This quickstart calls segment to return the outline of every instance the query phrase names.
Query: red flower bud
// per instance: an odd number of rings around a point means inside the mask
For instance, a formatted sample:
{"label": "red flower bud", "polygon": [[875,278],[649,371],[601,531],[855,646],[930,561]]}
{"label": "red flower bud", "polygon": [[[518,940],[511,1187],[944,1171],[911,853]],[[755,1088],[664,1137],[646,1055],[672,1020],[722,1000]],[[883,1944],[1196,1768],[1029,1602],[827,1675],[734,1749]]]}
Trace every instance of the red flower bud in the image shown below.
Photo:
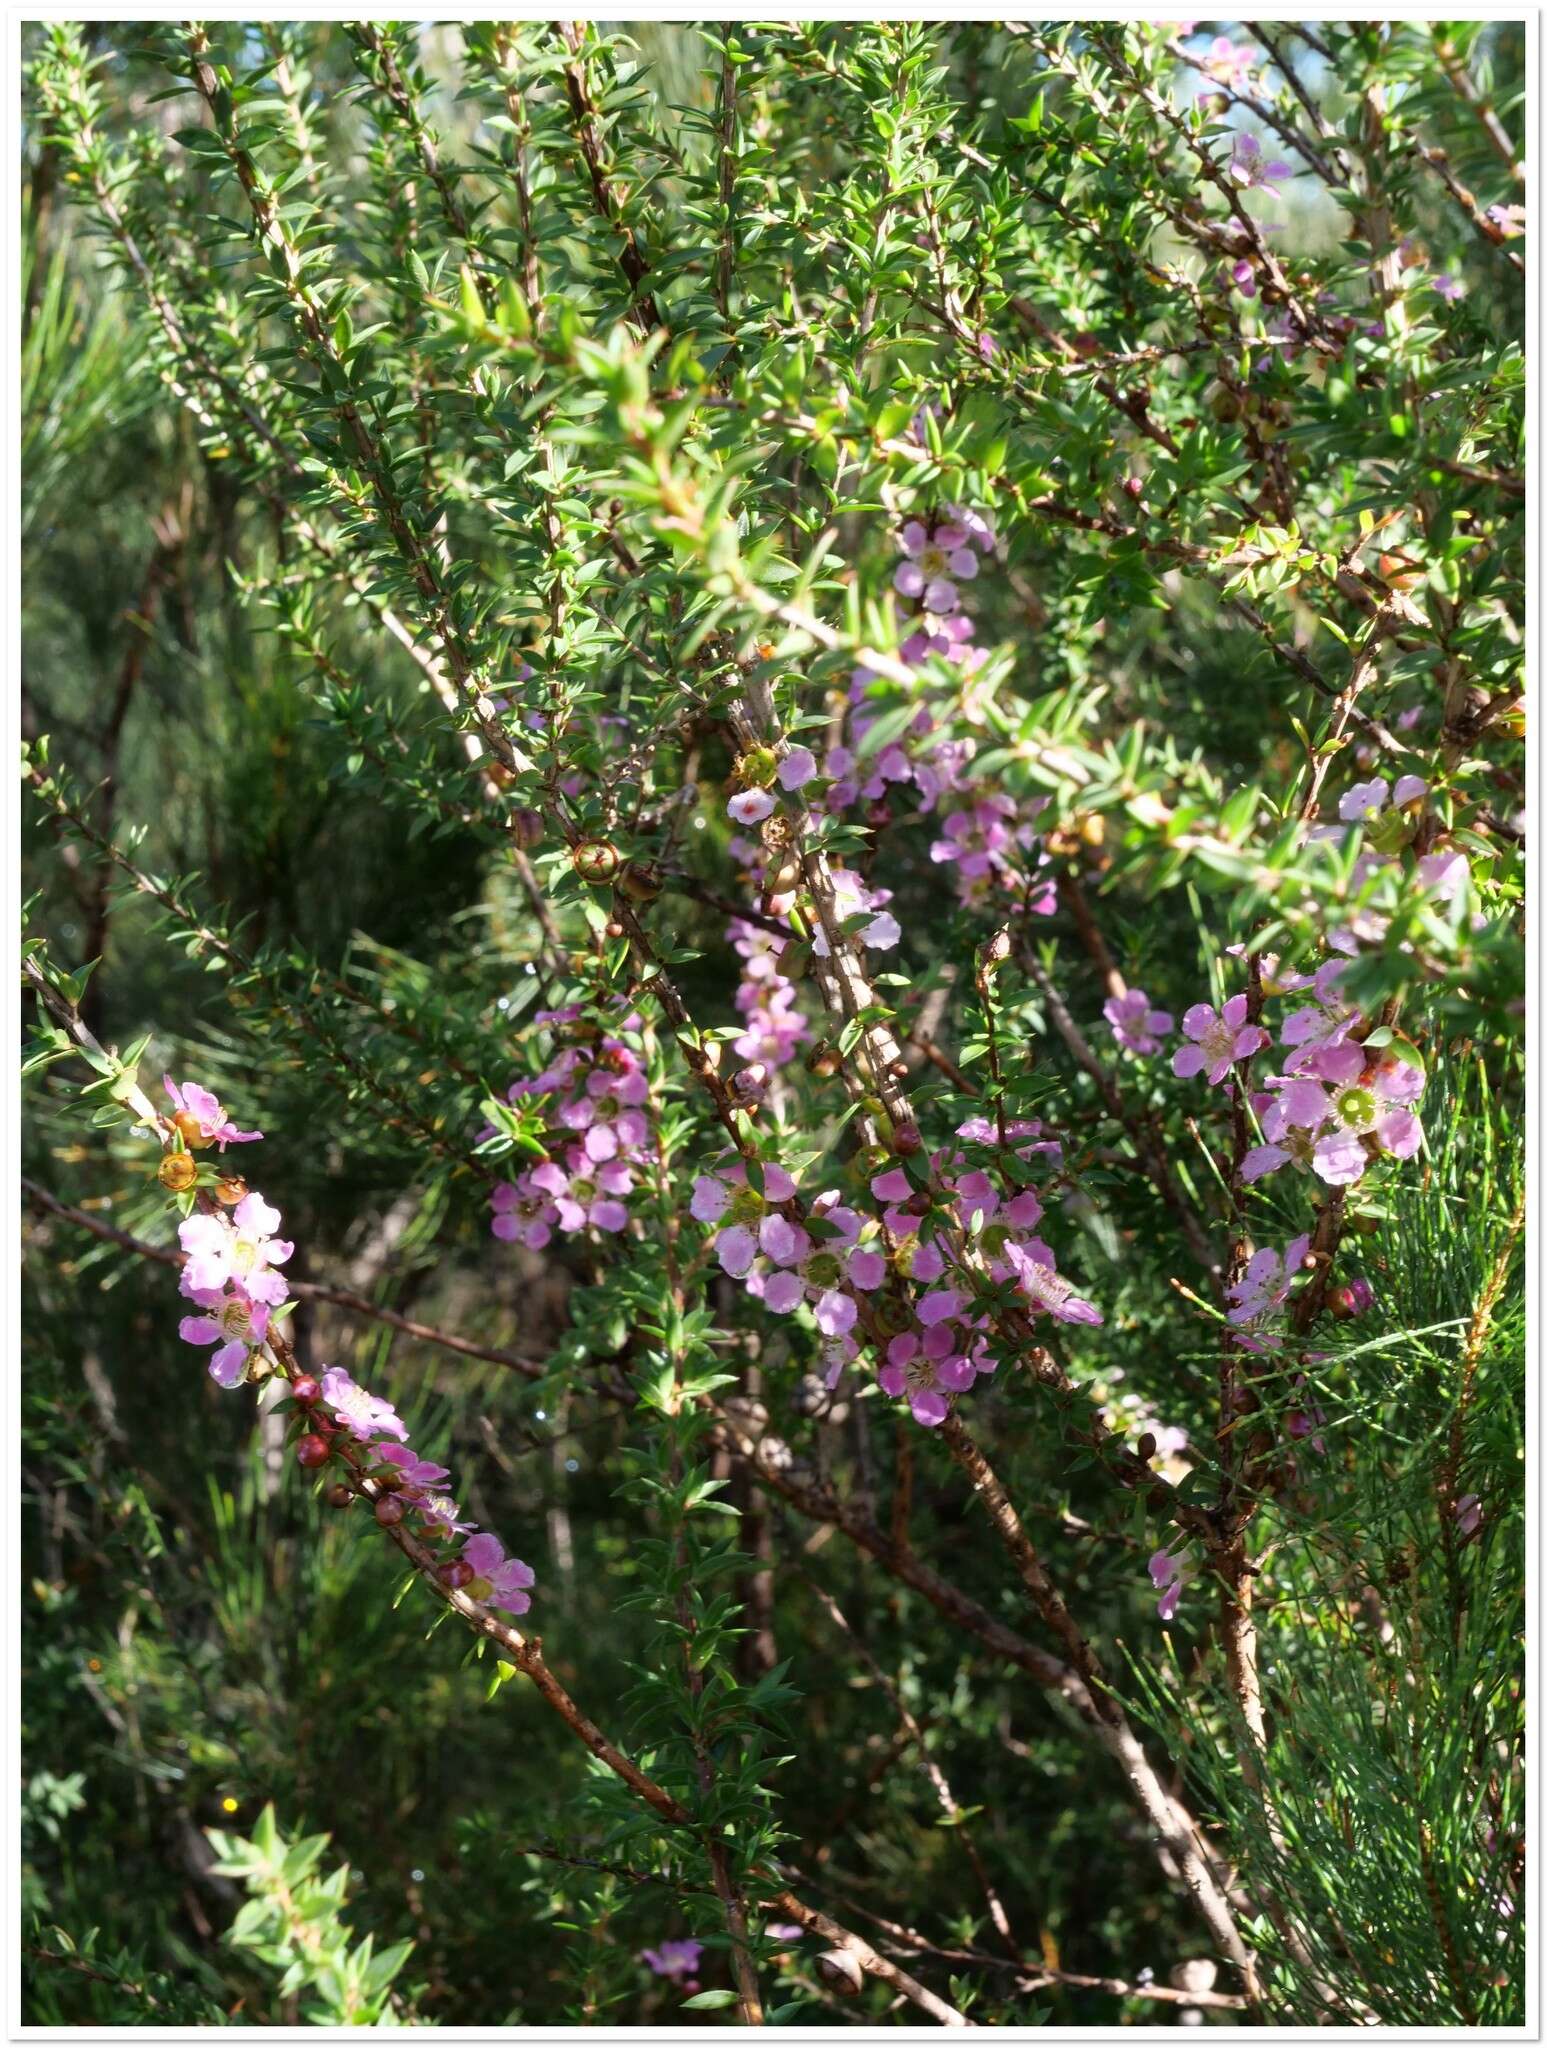
{"label": "red flower bud", "polygon": [[296,1461],[306,1470],[314,1469],[326,1463],[331,1455],[330,1447],[323,1437],[314,1433],[302,1437],[295,1446]]}
{"label": "red flower bud", "polygon": [[384,1527],[392,1527],[402,1522],[407,1511],[404,1501],[394,1494],[387,1494],[376,1500],[374,1507],[374,1514],[378,1524]]}
{"label": "red flower bud", "polygon": [[309,1406],[313,1404],[320,1398],[321,1388],[317,1379],[309,1375],[302,1375],[294,1380],[291,1385],[291,1391],[295,1400],[302,1405]]}

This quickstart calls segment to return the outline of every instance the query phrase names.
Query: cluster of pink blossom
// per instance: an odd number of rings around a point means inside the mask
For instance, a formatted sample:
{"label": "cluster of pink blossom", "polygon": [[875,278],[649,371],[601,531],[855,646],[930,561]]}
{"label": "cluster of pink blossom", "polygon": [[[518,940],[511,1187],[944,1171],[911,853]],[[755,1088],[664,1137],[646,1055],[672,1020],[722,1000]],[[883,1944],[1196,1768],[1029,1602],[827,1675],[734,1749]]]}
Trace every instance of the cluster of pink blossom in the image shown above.
{"label": "cluster of pink blossom", "polygon": [[[368,1448],[370,1476],[377,1481],[376,1518],[385,1527],[395,1526],[413,1511],[423,1535],[440,1541],[466,1535],[460,1554],[438,1567],[444,1583],[515,1615],[528,1611],[535,1575],[527,1564],[506,1554],[496,1538],[464,1520],[445,1487],[449,1469],[419,1456],[409,1444],[409,1430],[392,1404],[361,1386],[341,1367],[323,1367],[319,1379],[305,1373],[290,1380],[290,1392],[308,1415],[309,1430],[295,1445],[302,1469],[317,1470],[333,1458],[335,1436]],[[213,1197],[179,1223],[179,1238],[185,1257],[178,1289],[204,1312],[181,1320],[178,1335],[191,1345],[216,1345],[208,1370],[219,1385],[228,1390],[263,1372],[260,1356],[269,1337],[272,1315],[290,1296],[280,1268],[293,1256],[294,1244],[279,1238],[280,1212],[241,1182],[217,1179]],[[236,1131],[214,1096],[196,1084],[175,1085],[168,1077],[165,1084],[175,1106],[171,1121],[190,1152],[212,1144],[257,1141],[262,1133]]]}
{"label": "cluster of pink blossom", "polygon": [[[828,1193],[801,1207],[794,1178],[778,1164],[729,1162],[697,1178],[690,1213],[712,1229],[716,1260],[769,1310],[784,1315],[807,1303],[822,1339],[829,1387],[861,1349],[855,1332],[862,1319],[884,1347],[877,1378],[887,1395],[906,1399],[916,1421],[929,1428],[945,1420],[952,1398],[995,1369],[989,1318],[972,1305],[977,1284],[1013,1285],[1029,1310],[1068,1323],[1100,1323],[1102,1315],[1057,1270],[1054,1253],[1035,1232],[1044,1214],[1041,1199],[1024,1181],[1034,1157],[1060,1158],[1062,1148],[1034,1122],[1011,1123],[1001,1149],[999,1132],[988,1119],[975,1116],[956,1133],[966,1143],[936,1152],[916,1179],[900,1164],[873,1175],[869,1191],[881,1210],[881,1233]],[[863,1315],[862,1298],[875,1296],[888,1280],[888,1254],[900,1290]],[[981,1157],[998,1167],[998,1177],[974,1161]]]}
{"label": "cluster of pink blossom", "polygon": [[765,927],[737,918],[729,921],[726,932],[742,962],[741,977],[734,1001],[746,1027],[731,1048],[740,1059],[760,1064],[775,1072],[785,1066],[812,1036],[810,1025],[797,1006],[795,985],[780,971],[779,958],[785,942]]}
{"label": "cluster of pink blossom", "polygon": [[[654,1139],[646,1110],[650,1094],[643,1061],[621,1035],[565,1044],[541,1074],[512,1082],[506,1099],[545,1098],[548,1119],[547,1158],[492,1190],[492,1234],[538,1251],[548,1244],[555,1228],[569,1234],[592,1228],[612,1234],[624,1230],[630,1217],[627,1203],[639,1170],[653,1153]],[[542,1013],[538,1021],[569,1025],[579,1022],[578,1005],[566,1011]],[[638,1028],[637,1015],[622,1019],[622,1032]]]}
{"label": "cluster of pink blossom", "polygon": [[[951,1396],[968,1390],[980,1374],[993,1373],[996,1362],[989,1348],[990,1321],[971,1305],[976,1277],[998,1286],[1011,1283],[1030,1311],[1062,1322],[1100,1324],[1102,1314],[1058,1271],[1052,1249],[1035,1233],[1044,1213],[1041,1199],[1025,1179],[1035,1158],[1057,1163],[1063,1148],[1034,1120],[1011,1121],[1002,1135],[990,1118],[975,1115],[957,1128],[962,1144],[938,1151],[929,1160],[928,1187],[919,1187],[903,1167],[888,1168],[871,1181],[899,1274],[918,1289],[912,1308],[918,1325],[891,1337],[878,1379],[887,1394],[907,1399],[914,1419],[927,1428],[940,1424],[948,1413]],[[927,1217],[936,1225],[928,1236],[922,1227]]]}
{"label": "cluster of pink blossom", "polygon": [[[864,803],[876,824],[888,822],[892,798],[911,785],[922,813],[939,815],[941,828],[929,851],[934,863],[952,868],[962,902],[979,906],[998,890],[1020,895],[1037,914],[1050,914],[1057,904],[1045,857],[1039,859],[1033,822],[1046,799],[1020,804],[971,775],[975,741],[950,737],[950,722],[956,715],[983,716],[973,699],[972,679],[986,658],[964,595],[997,545],[993,520],[968,506],[950,505],[941,514],[905,521],[898,538],[900,557],[893,574],[894,590],[911,608],[911,626],[899,648],[904,663],[919,671],[933,658],[954,670],[955,683],[945,695],[921,694],[912,717],[894,732],[894,714],[871,701],[877,675],[862,664],[851,675],[848,716],[842,737],[826,752],[823,806],[834,814]],[[884,717],[888,722],[884,741],[875,729]]]}
{"label": "cluster of pink blossom", "polygon": [[[1288,975],[1274,982],[1276,993],[1307,993],[1311,1000],[1285,1017],[1278,1032],[1284,1070],[1265,1077],[1250,1099],[1265,1141],[1245,1154],[1242,1177],[1251,1184],[1288,1163],[1312,1172],[1329,1185],[1348,1186],[1360,1180],[1369,1166],[1383,1158],[1408,1159],[1421,1144],[1421,1125],[1413,1107],[1425,1089],[1424,1073],[1415,1051],[1388,1029],[1377,1029],[1338,992],[1351,963],[1342,956],[1325,961],[1314,975]],[[1273,1043],[1268,1029],[1249,1021],[1249,998],[1237,993],[1218,1012],[1204,1004],[1192,1006],[1183,1016],[1183,1031],[1190,1041],[1173,1055],[1173,1072],[1184,1078],[1203,1072],[1210,1085],[1236,1086],[1235,1068]]]}

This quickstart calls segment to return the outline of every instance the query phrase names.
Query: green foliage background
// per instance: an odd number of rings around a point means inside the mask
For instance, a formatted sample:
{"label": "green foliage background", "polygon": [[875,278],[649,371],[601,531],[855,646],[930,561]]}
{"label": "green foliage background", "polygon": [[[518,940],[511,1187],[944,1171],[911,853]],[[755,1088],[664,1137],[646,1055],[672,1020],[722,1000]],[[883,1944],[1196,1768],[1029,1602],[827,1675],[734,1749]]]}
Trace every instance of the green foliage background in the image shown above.
{"label": "green foliage background", "polygon": [[[83,1012],[104,1041],[154,1034],[141,1074],[196,1076],[268,1133],[260,1174],[299,1247],[293,1273],[556,1367],[538,1386],[317,1301],[294,1321],[301,1357],[347,1364],[402,1407],[417,1443],[462,1474],[471,1509],[538,1565],[546,1652],[583,1701],[620,1701],[661,1652],[638,1495],[642,1433],[628,1411],[590,1397],[644,1316],[559,1244],[540,1258],[487,1234],[486,1182],[466,1164],[484,1097],[530,1066],[522,1021],[534,1005],[534,926],[494,833],[443,815],[477,800],[458,735],[362,606],[336,604],[317,633],[273,502],[272,478],[200,427],[170,388],[161,337],[126,290],[34,91],[28,98],[23,392],[23,733],[67,765],[95,827],[184,894],[262,970],[223,964],[34,805],[25,830],[29,925],[62,965],[98,959]],[[415,1595],[350,1515],[330,1517],[293,1472],[280,1426],[220,1393],[178,1341],[166,1268],[128,1257],[29,1197],[23,1378],[25,2018],[33,2024],[276,2023],[319,2010],[359,2022],[690,2024],[637,1953],[666,1935],[711,1940],[704,1982],[727,1982],[711,1911],[631,1841],[585,1754]],[[1162,1537],[1098,1472],[1069,1462],[1040,1390],[1002,1371],[971,1414],[1084,1628],[1221,1831],[1253,1900],[1275,1896],[1307,1935],[1308,1957],[1258,1922],[1282,2017],[1304,2012],[1316,1977],[1393,2023],[1520,2019],[1521,1919],[1510,1869],[1522,1814],[1518,882],[1506,847],[1487,873],[1489,927],[1412,997],[1429,1035],[1426,1156],[1372,1196],[1358,1258],[1379,1309],[1368,1321],[1329,1327],[1320,1389],[1329,1451],[1315,1475],[1274,1500],[1262,1661],[1276,1703],[1267,1771],[1276,1823],[1236,1768],[1229,1705],[1208,1649],[1207,1593],[1166,1634],[1156,1622],[1144,1561]],[[879,1939],[864,1912],[917,1930],[945,1954],[919,1972],[993,2023],[1170,2021],[1176,2007],[956,1965],[949,1951],[994,1946],[958,1831],[873,1677],[818,1598],[828,1592],[918,1719],[1012,1915],[1018,1953],[1055,1971],[1162,1983],[1209,1950],[1202,1928],[1163,1876],[1117,1773],[1014,1665],[953,1631],[909,1588],[738,1474],[727,1495],[774,1558],[770,1621],[788,1694],[758,1698],[775,1772],[780,1850],[840,1918]],[[942,374],[943,346],[919,311],[917,251],[875,242],[876,133],[864,109],[907,80],[956,109],[957,138],[1009,165],[977,198],[986,266],[1105,348],[1140,346],[1165,307],[1120,253],[1126,238],[1170,261],[1176,232],[1124,193],[1141,147],[1104,176],[1082,169],[1080,97],[1047,87],[1045,61],[991,25],[743,34],[765,96],[744,148],[748,269],[767,303],[787,265],[808,300],[853,302],[866,263],[892,387],[860,372],[843,320],[824,358],[786,305],[744,347],[755,400],[820,412],[846,384],[877,433],[895,435]],[[1287,789],[1302,769],[1293,720],[1319,710],[1205,583],[1162,573],[1138,550],[1001,510],[1012,571],[984,596],[1006,720],[1040,706],[1041,729],[1120,745],[1139,726],[1201,816],[1249,785]],[[216,44],[239,69],[282,60],[327,210],[345,223],[336,256],[388,314],[410,278],[409,245],[434,259],[433,194],[382,174],[385,142],[343,24],[219,24]],[[1139,1392],[1207,1443],[1213,1425],[1213,1327],[1170,1284],[1186,1264],[1138,1176],[1092,1163],[1071,1231],[1108,1321],[1081,1377]],[[649,207],[655,273],[690,332],[708,284],[685,266],[705,235],[703,131],[715,112],[718,42],[690,28],[645,25],[606,41],[613,143]],[[101,95],[99,133],[128,162],[177,255],[185,317],[232,356],[248,310],[208,159],[170,142],[188,100],[157,101],[170,80],[148,27],[88,24]],[[1126,974],[1179,1013],[1243,933],[1223,880],[1114,833],[1106,935]],[[1403,223],[1468,290],[1435,391],[1460,363],[1499,468],[1513,468],[1523,319],[1519,283],[1476,238],[1463,240],[1444,190],[1416,172]],[[250,1884],[247,1855],[205,1832],[284,1843],[326,1832],[323,1873],[347,1864],[349,1940],[398,1954],[392,1987],[287,1972],[286,1937],[232,1939]],[[32,1188],[164,1244],[170,1238],[139,1146],[74,1115],[73,1079],[54,1069],[32,1085],[22,1167]],[[915,1541],[955,1584],[1012,1627],[1030,1626],[1016,1582],[940,1449],[873,1401],[864,1453],[884,1504],[908,1442]],[[1408,111],[1480,196],[1502,189],[1488,141],[1411,31],[1380,48],[1373,25],[1332,34],[1343,66],[1315,65],[1319,100],[1335,123],[1357,75],[1407,81]],[[515,617],[531,574],[492,468],[500,436],[448,399],[440,424],[460,431],[451,550]],[[1130,459],[1108,409],[1070,391],[1037,391],[1002,460],[1098,506]],[[1332,475],[1366,456],[1399,500],[1413,450],[1374,384],[1301,379],[1287,433]],[[544,283],[605,336],[620,305],[606,240],[581,218],[576,167],[553,150]],[[922,989],[983,938],[922,857],[896,878],[905,970]],[[792,561],[822,526],[821,450],[745,431],[766,519]],[[424,103],[453,162],[498,145],[455,30],[416,36]],[[1010,1027],[1050,1088],[1044,1113],[1095,1142],[1103,1110],[1027,982]],[[801,1425],[799,1349],[765,1338],[768,1397],[807,1468],[853,1482],[854,1424]],[[1460,1396],[1460,1363],[1479,1326],[1464,1483],[1488,1504],[1480,1541],[1457,1559],[1441,1532],[1435,1484]],[[733,1018],[724,919],[674,896],[669,919],[695,1014]],[[765,1969],[785,2024],[886,2017],[881,1993],[836,2007],[800,1954]],[[1518,24],[1452,31],[1517,130],[1524,57]],[[1346,261],[1334,207],[1298,188],[1283,210],[1285,260]],[[872,477],[840,517],[839,548],[881,586],[890,519]],[[1189,1185],[1209,1196],[1207,1146],[1173,1112],[1166,1076],[1134,1083]],[[1048,927],[1059,988],[1092,1031],[1100,981],[1064,913]],[[1252,594],[1288,631],[1334,653],[1328,619],[1265,572]],[[1102,225],[1022,245],[1026,193],[1062,195]],[[1503,611],[1519,617],[1520,533],[1490,525]],[[693,848],[699,878],[731,888],[721,804]],[[1297,1227],[1298,1187],[1264,1195],[1262,1241]],[[1227,418],[1198,459],[1200,500],[1230,468]],[[1206,408],[1208,368],[1184,368],[1165,403]],[[1027,135],[1028,108],[1061,109],[1060,140]],[[1482,637],[1479,666],[1504,687],[1510,657]],[[709,740],[698,769],[710,793],[730,766]],[[599,378],[593,414],[615,428],[619,399]],[[759,1680],[744,1645],[726,1652],[748,1694]]]}

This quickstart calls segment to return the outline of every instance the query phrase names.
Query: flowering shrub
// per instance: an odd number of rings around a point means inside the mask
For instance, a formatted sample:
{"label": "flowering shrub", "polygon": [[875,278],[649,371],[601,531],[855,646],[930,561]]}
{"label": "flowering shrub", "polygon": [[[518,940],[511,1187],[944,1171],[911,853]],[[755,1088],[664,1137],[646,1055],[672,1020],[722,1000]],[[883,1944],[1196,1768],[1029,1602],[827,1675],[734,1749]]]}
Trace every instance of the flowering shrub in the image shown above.
{"label": "flowering shrub", "polygon": [[[34,293],[27,327],[30,1763],[40,1785],[102,1747],[132,1768],[133,1793],[99,1778],[89,1856],[40,1794],[27,1838],[28,2018],[155,2019],[169,1956],[251,2019],[583,2024],[1519,2023],[1522,1975],[1523,40],[1511,24],[149,24],[114,52],[97,26],[27,32],[33,237],[101,326],[74,369],[55,334],[66,281]],[[90,443],[70,438],[83,409],[101,433],[112,518],[150,476],[164,492],[138,593],[99,602],[70,553]],[[69,383],[133,320],[93,414]],[[353,1860],[355,1948],[318,1820]],[[193,1858],[192,1908],[161,1877],[166,1840]]]}

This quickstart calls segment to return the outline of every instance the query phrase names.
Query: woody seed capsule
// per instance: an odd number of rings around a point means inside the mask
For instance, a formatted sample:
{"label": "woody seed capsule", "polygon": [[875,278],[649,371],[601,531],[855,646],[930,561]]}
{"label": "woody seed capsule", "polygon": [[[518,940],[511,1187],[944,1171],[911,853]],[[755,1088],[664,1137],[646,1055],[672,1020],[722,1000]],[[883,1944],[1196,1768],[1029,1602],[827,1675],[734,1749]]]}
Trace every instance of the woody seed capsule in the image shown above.
{"label": "woody seed capsule", "polygon": [[616,848],[607,841],[597,840],[586,840],[578,843],[571,849],[571,861],[574,872],[582,881],[595,885],[605,884],[613,880],[620,866],[620,857]]}
{"label": "woody seed capsule", "polygon": [[197,1178],[197,1165],[190,1153],[183,1151],[169,1151],[163,1155],[157,1170],[157,1177],[161,1184],[171,1192],[180,1193],[193,1186]]}

